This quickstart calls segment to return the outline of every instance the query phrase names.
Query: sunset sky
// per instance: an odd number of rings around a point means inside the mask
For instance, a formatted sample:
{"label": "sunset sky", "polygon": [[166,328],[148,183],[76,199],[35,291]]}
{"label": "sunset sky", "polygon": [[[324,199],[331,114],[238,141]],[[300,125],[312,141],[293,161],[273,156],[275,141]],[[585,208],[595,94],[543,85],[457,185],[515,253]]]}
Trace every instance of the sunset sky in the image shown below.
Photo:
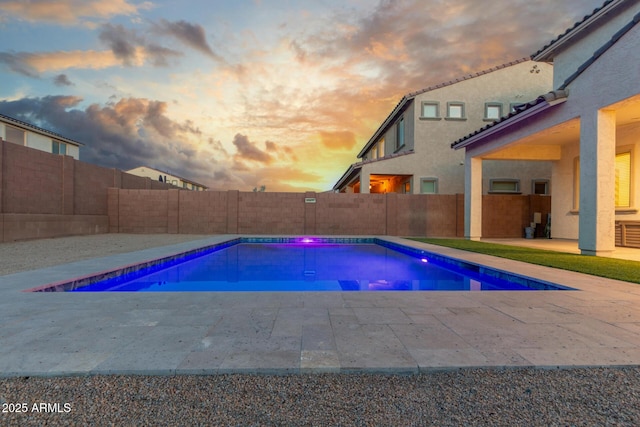
{"label": "sunset sky", "polygon": [[356,157],[357,153],[404,94],[530,55],[602,4],[604,0],[306,0],[148,0],[0,0],[0,113],[19,118],[84,143],[80,160],[122,169],[145,165],[182,175],[216,189],[238,189],[245,192],[264,185],[267,191],[328,191]]}

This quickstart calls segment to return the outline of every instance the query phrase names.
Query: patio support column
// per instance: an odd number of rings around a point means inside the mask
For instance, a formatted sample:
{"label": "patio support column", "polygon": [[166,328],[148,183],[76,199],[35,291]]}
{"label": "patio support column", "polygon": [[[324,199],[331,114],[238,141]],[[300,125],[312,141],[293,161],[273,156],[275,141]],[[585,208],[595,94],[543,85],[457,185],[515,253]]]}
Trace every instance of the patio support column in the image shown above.
{"label": "patio support column", "polygon": [[465,215],[465,237],[470,240],[480,240],[482,233],[482,159],[474,157],[467,152],[465,154],[465,201],[464,205]]}
{"label": "patio support column", "polygon": [[370,175],[369,173],[364,171],[365,170],[361,170],[360,175],[360,193],[370,193]]}
{"label": "patio support column", "polygon": [[612,110],[597,110],[581,116],[580,133],[580,162],[579,233],[579,247],[582,254],[606,256],[611,254],[615,248],[615,160],[616,138],[616,113]]}

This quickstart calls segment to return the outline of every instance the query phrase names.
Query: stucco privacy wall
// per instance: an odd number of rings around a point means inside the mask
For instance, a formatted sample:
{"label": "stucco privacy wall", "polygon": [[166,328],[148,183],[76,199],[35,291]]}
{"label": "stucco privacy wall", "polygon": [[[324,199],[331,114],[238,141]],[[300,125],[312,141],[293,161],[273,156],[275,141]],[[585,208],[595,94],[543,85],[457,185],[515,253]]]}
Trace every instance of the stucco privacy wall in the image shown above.
{"label": "stucco privacy wall", "polygon": [[[462,237],[464,233],[463,195],[408,195],[391,193],[385,194],[305,193],[262,193],[231,191],[222,192],[210,191],[206,192],[133,190],[111,188],[109,192],[109,232],[116,233],[254,234],[325,235],[389,235],[443,237]],[[487,195],[484,204],[486,222],[484,228],[484,237],[522,237],[524,229],[533,219],[533,212],[540,212],[544,223],[550,210],[550,197],[531,195]]]}
{"label": "stucco privacy wall", "polygon": [[175,188],[170,185],[127,174],[119,170],[105,168],[78,161],[69,156],[61,156],[7,142],[0,139],[0,241],[9,241],[79,234],[91,234],[108,232],[107,197],[107,189],[111,187],[153,189],[162,189]]}

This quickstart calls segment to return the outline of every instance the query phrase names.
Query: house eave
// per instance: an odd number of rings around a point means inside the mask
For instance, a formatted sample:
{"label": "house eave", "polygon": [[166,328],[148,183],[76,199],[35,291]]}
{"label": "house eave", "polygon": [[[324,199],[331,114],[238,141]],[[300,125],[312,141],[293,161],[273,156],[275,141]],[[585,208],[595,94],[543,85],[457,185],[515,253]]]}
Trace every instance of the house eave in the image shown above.
{"label": "house eave", "polygon": [[604,4],[601,8],[596,10],[593,14],[585,18],[584,20],[577,23],[571,28],[537,52],[531,55],[532,60],[540,62],[553,62],[556,52],[561,50],[583,34],[583,32],[596,22],[616,8],[627,2],[627,0],[612,0],[608,3]]}
{"label": "house eave", "polygon": [[485,141],[492,136],[505,130],[517,124],[527,120],[550,108],[563,103],[567,100],[566,96],[543,101],[532,107],[525,110],[521,113],[505,119],[503,121],[499,122],[483,131],[480,131],[451,145],[454,150],[457,150],[479,144]]}
{"label": "house eave", "polygon": [[85,145],[82,143],[68,138],[56,133],[37,126],[31,124],[27,122],[20,120],[1,114],[0,115],[0,120],[11,125],[19,128],[26,131],[33,132],[39,134],[44,135],[53,139],[79,147]]}
{"label": "house eave", "polygon": [[352,180],[352,178],[360,172],[361,168],[361,164],[353,164],[349,166],[349,167],[342,176],[336,183],[333,187],[333,190],[339,190],[349,183],[348,182]]}
{"label": "house eave", "polygon": [[374,144],[379,140],[380,136],[386,132],[393,123],[396,117],[405,110],[408,104],[413,101],[413,97],[404,96],[398,104],[372,136],[357,155],[357,158],[362,158],[371,147]]}

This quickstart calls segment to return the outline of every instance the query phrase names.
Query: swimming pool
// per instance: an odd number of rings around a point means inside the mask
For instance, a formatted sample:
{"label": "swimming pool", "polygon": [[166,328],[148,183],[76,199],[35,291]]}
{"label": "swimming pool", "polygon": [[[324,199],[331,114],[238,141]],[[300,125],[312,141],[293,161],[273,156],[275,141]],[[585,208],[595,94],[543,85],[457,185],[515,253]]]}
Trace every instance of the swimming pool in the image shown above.
{"label": "swimming pool", "polygon": [[441,255],[375,238],[321,238],[300,237],[296,238],[236,238],[223,243],[128,267],[46,286],[34,291],[99,292],[210,292],[373,291],[502,291],[571,290],[566,287],[446,257]]}

